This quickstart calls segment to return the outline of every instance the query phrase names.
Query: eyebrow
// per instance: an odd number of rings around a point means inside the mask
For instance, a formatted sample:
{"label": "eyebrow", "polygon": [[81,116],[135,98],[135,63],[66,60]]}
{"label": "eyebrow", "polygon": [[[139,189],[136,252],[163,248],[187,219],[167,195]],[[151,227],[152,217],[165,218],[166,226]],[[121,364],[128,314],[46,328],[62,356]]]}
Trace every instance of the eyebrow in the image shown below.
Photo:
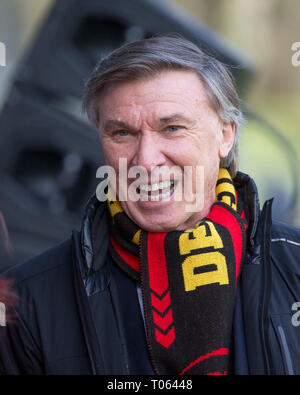
{"label": "eyebrow", "polygon": [[106,131],[110,131],[116,128],[131,129],[130,125],[125,122],[116,120],[109,120],[105,122],[103,130],[104,129]]}
{"label": "eyebrow", "polygon": [[180,113],[176,113],[169,116],[161,118],[158,121],[158,123],[162,125],[165,124],[169,123],[178,122],[192,123],[192,120],[184,116]]}
{"label": "eyebrow", "polygon": [[[169,123],[175,122],[179,122],[192,123],[192,120],[186,117],[179,113],[175,113],[165,117],[160,118],[156,121],[155,122],[158,126],[162,126]],[[127,123],[123,121],[121,121],[110,119],[110,120],[106,121],[103,129],[107,132],[108,132],[116,128],[131,129],[135,129],[132,127]]]}

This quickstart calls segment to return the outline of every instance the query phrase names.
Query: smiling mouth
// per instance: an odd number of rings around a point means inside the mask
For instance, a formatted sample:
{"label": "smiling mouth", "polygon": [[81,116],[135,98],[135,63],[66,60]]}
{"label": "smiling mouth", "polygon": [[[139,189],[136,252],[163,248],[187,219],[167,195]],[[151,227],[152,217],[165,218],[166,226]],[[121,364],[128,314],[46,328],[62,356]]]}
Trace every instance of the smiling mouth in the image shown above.
{"label": "smiling mouth", "polygon": [[173,193],[176,187],[177,183],[178,182],[174,180],[170,180],[168,181],[162,181],[158,183],[148,184],[140,184],[138,188],[137,187],[137,192],[140,194],[141,200],[146,201],[156,201],[165,200],[169,198]]}

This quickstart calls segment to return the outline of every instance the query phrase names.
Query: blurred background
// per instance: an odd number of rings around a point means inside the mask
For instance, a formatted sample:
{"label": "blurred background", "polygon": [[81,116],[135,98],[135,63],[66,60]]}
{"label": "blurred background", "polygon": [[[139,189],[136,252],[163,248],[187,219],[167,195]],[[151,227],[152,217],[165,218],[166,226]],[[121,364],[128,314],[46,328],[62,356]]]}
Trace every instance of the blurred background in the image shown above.
{"label": "blurred background", "polygon": [[87,121],[80,108],[80,100],[84,82],[98,60],[115,48],[126,42],[160,33],[177,32],[214,54],[225,63],[230,65],[243,101],[247,122],[241,136],[240,169],[253,177],[258,185],[261,204],[268,198],[275,197],[274,217],[296,226],[300,226],[300,208],[298,196],[300,180],[299,170],[300,148],[300,68],[292,65],[292,44],[300,41],[300,0],[108,0],[0,0],[0,41],[6,45],[5,65],[0,61],[0,209],[6,222],[5,234],[9,234],[11,240],[13,261],[1,259],[0,272],[10,265],[24,261],[67,237],[73,228],[79,228],[86,202],[97,186],[96,168],[104,163],[102,152],[94,129]]}

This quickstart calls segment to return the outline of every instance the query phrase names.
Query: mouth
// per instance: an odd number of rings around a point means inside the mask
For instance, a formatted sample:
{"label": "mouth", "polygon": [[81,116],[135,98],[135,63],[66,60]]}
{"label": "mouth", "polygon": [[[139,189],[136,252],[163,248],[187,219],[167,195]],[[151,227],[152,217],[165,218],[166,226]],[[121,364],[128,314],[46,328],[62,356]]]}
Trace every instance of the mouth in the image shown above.
{"label": "mouth", "polygon": [[162,181],[157,183],[149,184],[140,184],[138,188],[137,187],[137,191],[140,195],[141,200],[146,201],[156,201],[169,200],[169,199],[172,195],[176,187],[177,183],[177,181],[173,180],[169,180],[167,181]]}

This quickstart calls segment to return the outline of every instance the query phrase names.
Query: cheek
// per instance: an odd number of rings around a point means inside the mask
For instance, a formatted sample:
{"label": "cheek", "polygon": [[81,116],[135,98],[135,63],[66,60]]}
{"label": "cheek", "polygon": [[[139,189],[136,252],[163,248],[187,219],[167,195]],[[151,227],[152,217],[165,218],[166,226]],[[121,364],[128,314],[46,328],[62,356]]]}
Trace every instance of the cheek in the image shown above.
{"label": "cheek", "polygon": [[216,134],[208,134],[207,137],[198,142],[197,147],[195,143],[195,150],[197,150],[198,154],[198,161],[209,168],[212,166],[217,166],[219,159],[219,141]]}
{"label": "cheek", "polygon": [[164,141],[160,144],[164,147],[163,154],[174,164],[178,166],[183,167],[186,165],[191,165],[195,162],[198,157],[199,150],[193,142],[188,139],[177,139],[173,141]]}
{"label": "cheek", "polygon": [[166,156],[172,160],[172,162],[181,167],[188,166],[195,166],[199,165],[206,166],[212,163],[216,163],[218,156],[218,150],[217,145],[211,142],[204,139],[192,139],[189,141],[182,141],[178,142],[173,146],[169,144],[168,148],[165,151]]}
{"label": "cheek", "polygon": [[210,130],[206,132],[199,130],[190,131],[188,135],[178,141],[176,141],[174,145],[172,143],[168,143],[167,148],[168,152],[174,156],[172,157],[177,157],[177,161],[183,162],[184,161],[195,164],[200,163],[206,162],[218,157],[219,145],[219,139],[218,135],[214,130]]}

